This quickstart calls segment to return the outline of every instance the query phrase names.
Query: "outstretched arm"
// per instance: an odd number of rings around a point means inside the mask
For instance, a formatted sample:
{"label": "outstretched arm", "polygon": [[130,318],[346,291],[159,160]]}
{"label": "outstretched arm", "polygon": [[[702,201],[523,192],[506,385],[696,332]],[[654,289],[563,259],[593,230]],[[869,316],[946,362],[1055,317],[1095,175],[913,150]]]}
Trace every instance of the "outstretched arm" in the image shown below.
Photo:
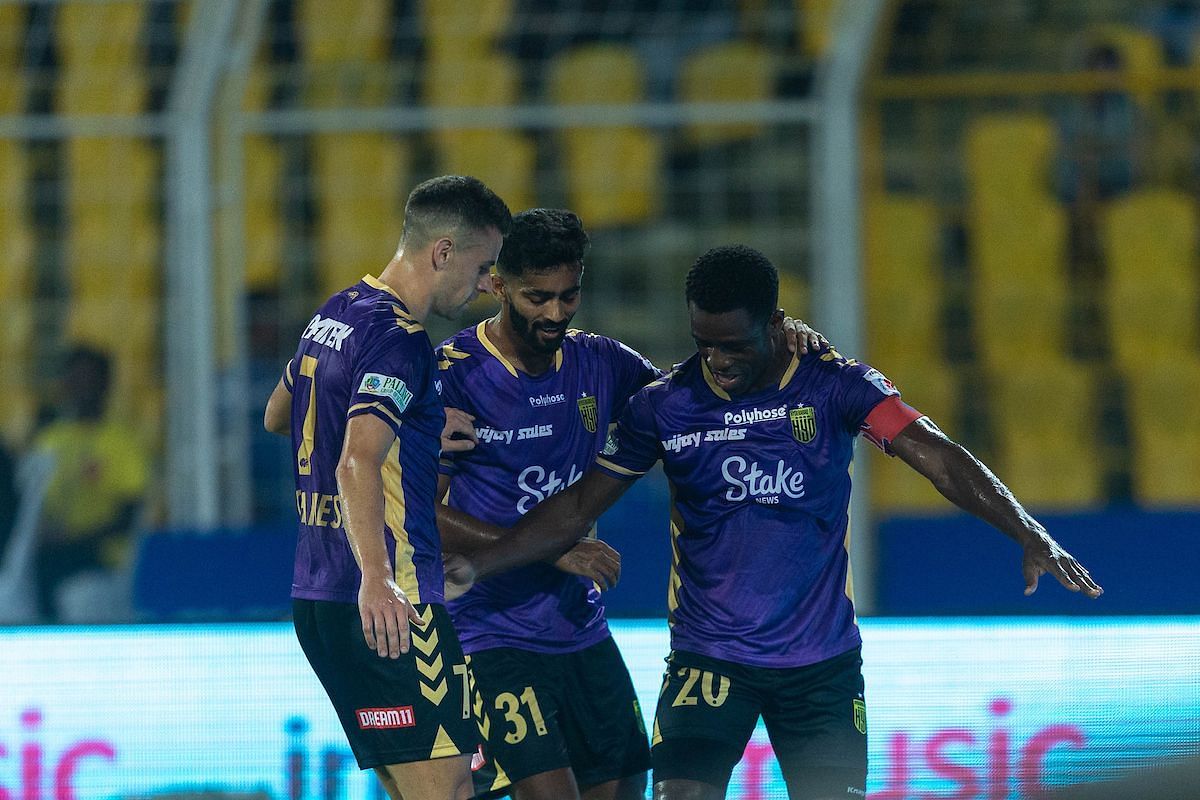
{"label": "outstretched arm", "polygon": [[1054,540],[1042,525],[1027,512],[1010,491],[987,467],[962,446],[952,441],[926,416],[906,425],[890,444],[894,453],[906,463],[924,476],[951,502],[995,527],[1019,543],[1024,550],[1023,567],[1026,596],[1035,592],[1040,575],[1049,573],[1070,591],[1082,591],[1094,599],[1103,591],[1083,566]]}
{"label": "outstretched arm", "polygon": [[476,578],[480,578],[537,561],[556,559],[572,548],[592,527],[601,514],[614,504],[633,482],[614,478],[594,468],[572,486],[540,503],[514,526],[509,534],[496,542],[478,549],[469,556]]}

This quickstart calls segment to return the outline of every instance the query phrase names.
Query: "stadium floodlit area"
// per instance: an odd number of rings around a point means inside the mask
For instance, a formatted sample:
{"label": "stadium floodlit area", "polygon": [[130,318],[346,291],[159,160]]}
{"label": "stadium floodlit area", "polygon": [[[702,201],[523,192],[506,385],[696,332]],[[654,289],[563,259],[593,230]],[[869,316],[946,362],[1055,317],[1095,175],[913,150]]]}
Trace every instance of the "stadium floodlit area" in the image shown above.
{"label": "stadium floodlit area", "polygon": [[[617,337],[665,368],[692,353],[682,279],[697,255],[715,244],[748,242],[781,267],[780,305],[828,334],[841,351],[881,369],[918,408],[989,465],[1107,588],[1093,605],[1050,585],[1023,599],[1016,550],[1004,537],[959,514],[918,474],[863,448],[855,463],[852,555],[859,612],[887,617],[864,626],[884,710],[871,734],[871,797],[1030,797],[1077,780],[1098,780],[1197,750],[1197,651],[1171,643],[1194,638],[1200,480],[1200,0],[0,0],[0,443],[19,463],[23,504],[0,514],[0,622],[30,620],[31,543],[48,477],[35,451],[65,392],[65,356],[82,343],[110,355],[114,369],[107,414],[135,439],[148,461],[134,538],[116,585],[130,599],[110,621],[219,623],[214,627],[2,630],[0,664],[24,681],[0,706],[0,798],[23,790],[16,754],[30,741],[65,778],[55,798],[87,800],[195,790],[203,781],[151,745],[171,729],[120,714],[112,698],[153,691],[155,647],[201,648],[217,662],[248,652],[249,671],[285,668],[288,690],[254,720],[222,671],[200,662],[189,676],[224,715],[200,760],[244,753],[212,791],[301,800],[379,796],[343,771],[344,749],[273,625],[224,626],[285,617],[296,506],[287,442],[262,431],[262,407],[314,309],[329,294],[384,266],[397,245],[406,193],[422,179],[449,172],[480,176],[516,210],[542,205],[577,210],[592,238],[577,326]],[[669,552],[666,485],[658,474],[636,485],[600,529],[624,555],[624,580],[610,598],[611,616],[662,617]],[[138,654],[128,672],[107,654],[99,666],[108,697],[86,696],[113,726],[92,730],[47,688],[85,680],[94,652]],[[767,766],[761,730],[735,780],[740,798],[785,796]],[[665,646],[644,622],[627,621],[650,710]],[[458,321],[429,321],[433,342],[495,312],[483,296]],[[1008,647],[1031,661],[989,665],[988,654]],[[56,666],[25,657],[31,647],[57,653]],[[1085,675],[1067,668],[1077,658],[1103,665]],[[171,703],[154,694],[153,713],[170,716]],[[236,726],[263,732],[251,749]],[[133,763],[117,787],[104,777]]]}

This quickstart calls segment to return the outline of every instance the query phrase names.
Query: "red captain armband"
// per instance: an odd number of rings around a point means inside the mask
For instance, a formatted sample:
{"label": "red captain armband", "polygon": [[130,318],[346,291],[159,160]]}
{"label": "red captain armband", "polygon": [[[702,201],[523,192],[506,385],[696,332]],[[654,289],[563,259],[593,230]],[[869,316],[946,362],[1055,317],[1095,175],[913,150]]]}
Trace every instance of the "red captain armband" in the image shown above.
{"label": "red captain armband", "polygon": [[891,444],[895,437],[911,423],[925,415],[905,403],[897,396],[889,396],[875,406],[859,428],[865,438],[889,456],[893,456]]}

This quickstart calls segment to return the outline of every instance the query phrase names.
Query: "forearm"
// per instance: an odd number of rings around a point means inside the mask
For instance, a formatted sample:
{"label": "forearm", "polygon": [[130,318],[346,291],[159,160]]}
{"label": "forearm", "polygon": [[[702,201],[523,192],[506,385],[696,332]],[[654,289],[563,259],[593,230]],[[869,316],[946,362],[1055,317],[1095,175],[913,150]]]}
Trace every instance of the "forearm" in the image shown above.
{"label": "forearm", "polygon": [[517,523],[508,534],[504,535],[495,542],[475,552],[471,557],[478,579],[517,567],[540,561],[553,561],[568,550],[592,528],[597,516],[584,511],[575,492],[567,491],[553,496],[537,506]]}
{"label": "forearm", "polygon": [[443,552],[473,555],[488,546],[496,543],[504,537],[506,530],[478,519],[463,512],[438,503],[437,510],[437,521]]}
{"label": "forearm", "polygon": [[384,531],[385,503],[382,481],[378,466],[363,463],[352,459],[339,465],[337,473],[339,491],[342,496],[345,515],[345,530],[352,551],[365,579],[387,577],[393,577],[394,572],[387,550]]}
{"label": "forearm", "polygon": [[986,466],[960,445],[948,441],[942,452],[943,463],[938,475],[930,479],[940,493],[957,506],[987,522],[1022,545],[1031,539],[1045,533],[1045,528],[1027,512],[1004,483]]}

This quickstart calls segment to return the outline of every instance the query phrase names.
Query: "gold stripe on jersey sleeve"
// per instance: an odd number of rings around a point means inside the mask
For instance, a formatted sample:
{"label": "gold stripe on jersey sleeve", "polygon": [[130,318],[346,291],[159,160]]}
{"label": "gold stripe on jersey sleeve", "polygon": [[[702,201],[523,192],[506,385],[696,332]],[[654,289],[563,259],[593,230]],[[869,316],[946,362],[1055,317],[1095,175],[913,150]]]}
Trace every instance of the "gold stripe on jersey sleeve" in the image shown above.
{"label": "gold stripe on jersey sleeve", "polygon": [[285,386],[290,391],[292,391],[294,387],[294,373],[293,375],[295,361],[294,358],[289,360],[285,368],[283,376]]}
{"label": "gold stripe on jersey sleeve", "polygon": [[606,459],[601,456],[597,456],[595,463],[598,465],[623,475],[632,476],[641,476],[647,473],[644,471],[635,471],[618,465]]}
{"label": "gold stripe on jersey sleeve", "polygon": [[797,354],[793,354],[790,362],[779,382],[779,388],[782,389],[788,384],[796,372],[799,365],[799,358]]}
{"label": "gold stripe on jersey sleeve", "polygon": [[495,344],[491,342],[486,333],[486,320],[480,322],[476,328],[476,333],[477,337],[481,343],[506,369],[513,377],[518,377],[517,370],[500,351]]}
{"label": "gold stripe on jersey sleeve", "polygon": [[400,589],[405,592],[410,602],[415,605],[422,602],[413,557],[415,551],[409,540],[405,527],[406,513],[402,484],[402,470],[399,459],[400,441],[395,439],[382,468],[382,473],[385,502],[385,521],[396,542],[395,553],[395,580]]}
{"label": "gold stripe on jersey sleeve", "polygon": [[453,366],[455,361],[470,358],[471,354],[458,349],[452,344],[446,344],[438,349],[438,366],[440,370],[446,370]]}
{"label": "gold stripe on jersey sleeve", "polygon": [[402,426],[403,422],[385,406],[378,402],[360,403],[351,406],[347,413],[348,417],[353,412],[364,409],[373,408],[382,412],[398,426]]}

